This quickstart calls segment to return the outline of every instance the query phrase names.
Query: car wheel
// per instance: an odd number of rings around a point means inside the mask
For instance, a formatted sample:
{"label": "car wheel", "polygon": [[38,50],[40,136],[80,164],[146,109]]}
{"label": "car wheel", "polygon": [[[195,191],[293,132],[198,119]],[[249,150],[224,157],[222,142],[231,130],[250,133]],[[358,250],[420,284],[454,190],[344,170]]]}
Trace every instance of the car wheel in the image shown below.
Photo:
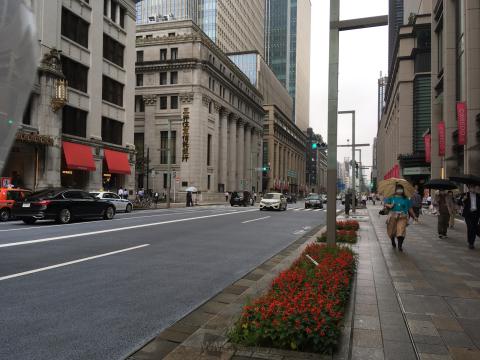
{"label": "car wheel", "polygon": [[0,210],[0,221],[4,222],[9,220],[10,216],[10,210],[6,208]]}
{"label": "car wheel", "polygon": [[29,225],[33,224],[38,220],[34,218],[25,218],[23,219],[22,219],[25,224],[29,224]]}
{"label": "car wheel", "polygon": [[128,213],[130,213],[132,210],[132,206],[131,204],[127,204],[125,212]]}
{"label": "car wheel", "polygon": [[112,220],[115,214],[115,210],[113,206],[108,206],[104,212],[104,216],[102,217],[106,220]]}
{"label": "car wheel", "polygon": [[60,211],[57,218],[57,222],[61,223],[62,224],[67,224],[72,220],[72,216],[71,211],[67,208],[65,208],[61,210]]}

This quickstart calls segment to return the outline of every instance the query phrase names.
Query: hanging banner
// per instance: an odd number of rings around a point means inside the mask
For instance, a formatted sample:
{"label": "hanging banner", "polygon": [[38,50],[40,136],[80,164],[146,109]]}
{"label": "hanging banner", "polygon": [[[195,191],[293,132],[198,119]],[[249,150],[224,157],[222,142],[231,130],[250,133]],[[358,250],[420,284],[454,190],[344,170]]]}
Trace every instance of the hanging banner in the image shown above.
{"label": "hanging banner", "polygon": [[467,141],[467,110],[466,103],[464,102],[457,102],[457,115],[458,137],[458,145],[466,145]]}
{"label": "hanging banner", "polygon": [[431,134],[428,134],[424,136],[425,150],[425,162],[430,163],[431,161]]}
{"label": "hanging banner", "polygon": [[438,155],[441,157],[445,156],[446,143],[445,128],[445,123],[442,121],[437,124],[438,132],[438,143],[439,141]]}

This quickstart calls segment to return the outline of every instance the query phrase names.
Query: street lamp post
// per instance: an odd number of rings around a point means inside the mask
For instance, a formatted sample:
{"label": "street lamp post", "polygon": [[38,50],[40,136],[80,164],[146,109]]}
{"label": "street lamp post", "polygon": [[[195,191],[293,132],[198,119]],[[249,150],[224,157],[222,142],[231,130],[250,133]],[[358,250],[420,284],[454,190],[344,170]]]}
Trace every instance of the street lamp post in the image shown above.
{"label": "street lamp post", "polygon": [[348,111],[339,111],[338,114],[351,114],[352,118],[352,146],[351,144],[352,150],[352,183],[352,192],[353,190],[352,197],[353,197],[352,212],[355,213],[356,211],[356,206],[355,202],[356,196],[356,183],[355,176],[356,178],[355,169],[355,153],[356,149],[355,136],[355,110],[350,110]]}

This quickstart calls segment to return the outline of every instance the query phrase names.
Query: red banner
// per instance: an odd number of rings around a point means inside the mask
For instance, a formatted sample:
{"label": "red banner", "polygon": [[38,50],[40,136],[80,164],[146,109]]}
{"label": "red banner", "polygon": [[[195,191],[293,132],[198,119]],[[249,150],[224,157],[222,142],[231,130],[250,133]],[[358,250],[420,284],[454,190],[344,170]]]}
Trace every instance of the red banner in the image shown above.
{"label": "red banner", "polygon": [[456,111],[457,109],[457,115],[458,137],[458,145],[466,145],[467,141],[467,107],[465,102],[457,102]]}
{"label": "red banner", "polygon": [[442,157],[445,156],[446,143],[445,128],[445,123],[442,121],[437,124],[438,130],[438,143],[439,141],[438,155]]}
{"label": "red banner", "polygon": [[430,163],[431,161],[431,136],[432,135],[428,134],[424,136],[425,150],[425,162]]}

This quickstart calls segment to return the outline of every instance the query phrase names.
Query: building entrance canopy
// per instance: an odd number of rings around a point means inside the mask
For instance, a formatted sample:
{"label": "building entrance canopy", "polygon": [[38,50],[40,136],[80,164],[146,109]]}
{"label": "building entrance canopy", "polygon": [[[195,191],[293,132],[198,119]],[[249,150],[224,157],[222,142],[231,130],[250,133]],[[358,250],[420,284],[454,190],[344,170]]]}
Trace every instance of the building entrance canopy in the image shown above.
{"label": "building entrance canopy", "polygon": [[91,148],[90,146],[63,141],[63,148],[65,159],[67,169],[76,170],[92,171],[96,170]]}
{"label": "building entrance canopy", "polygon": [[124,174],[128,175],[132,173],[131,172],[127,153],[121,152],[105,149],[104,152],[105,158],[109,173]]}

